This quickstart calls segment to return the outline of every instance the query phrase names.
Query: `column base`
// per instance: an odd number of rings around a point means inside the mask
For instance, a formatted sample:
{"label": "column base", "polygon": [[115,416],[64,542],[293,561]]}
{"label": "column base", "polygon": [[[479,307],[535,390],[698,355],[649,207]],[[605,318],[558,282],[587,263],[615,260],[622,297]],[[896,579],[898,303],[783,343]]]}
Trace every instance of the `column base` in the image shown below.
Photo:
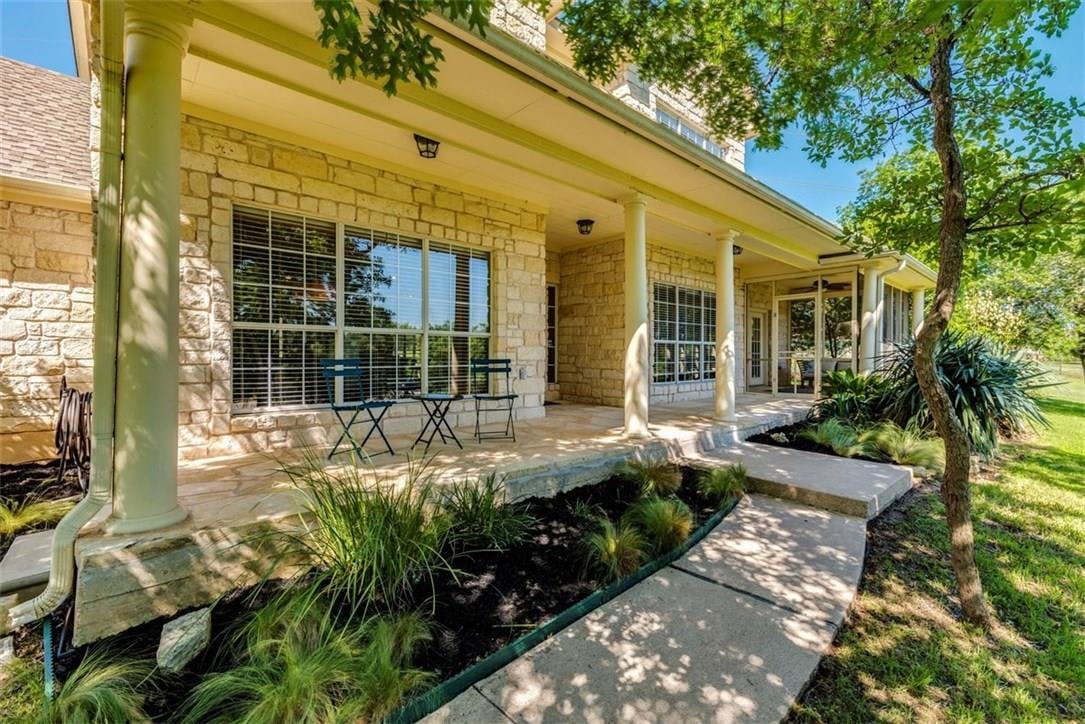
{"label": "column base", "polygon": [[117,518],[111,514],[103,526],[106,533],[113,535],[126,535],[151,531],[169,527],[177,524],[188,518],[188,512],[178,504],[173,509],[157,515],[134,518]]}

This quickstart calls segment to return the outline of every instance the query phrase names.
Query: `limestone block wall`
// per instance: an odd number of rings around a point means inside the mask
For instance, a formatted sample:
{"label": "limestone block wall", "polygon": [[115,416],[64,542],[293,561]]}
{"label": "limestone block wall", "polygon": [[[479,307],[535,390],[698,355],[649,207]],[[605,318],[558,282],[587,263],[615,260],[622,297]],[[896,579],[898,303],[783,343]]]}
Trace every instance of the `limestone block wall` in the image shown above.
{"label": "limestone block wall", "polygon": [[52,433],[61,378],[66,375],[69,385],[89,390],[92,377],[93,262],[90,212],[0,200],[0,450],[5,462],[46,457],[52,454]]}
{"label": "limestone block wall", "polygon": [[535,9],[515,0],[496,0],[491,10],[489,21],[491,25],[501,29],[538,51],[546,52],[546,22],[544,17]]}
{"label": "limestone block wall", "polygon": [[[624,320],[623,240],[619,239],[562,253],[560,259],[558,361],[562,400],[620,407],[623,398]],[[648,250],[648,285],[659,281],[712,292],[715,288],[714,261],[650,242]],[[714,395],[714,380],[651,385],[650,402],[656,404],[689,399],[706,399]],[[738,360],[745,357],[745,297],[741,283],[741,270],[736,268],[736,331]],[[744,389],[745,369],[740,365],[736,372],[738,390]],[[649,290],[649,305],[653,295]]]}
{"label": "limestone block wall", "polygon": [[[330,413],[316,409],[236,414],[232,412],[231,357],[231,209],[235,203],[255,204],[314,217],[418,235],[491,252],[491,349],[495,355],[513,358],[519,418],[542,416],[545,391],[545,216],[525,208],[468,194],[189,115],[182,122],[181,325],[180,456],[186,458],[278,449],[305,443],[318,444],[334,441],[338,425]],[[420,425],[421,406],[412,402],[393,407],[385,429],[393,433],[416,431]],[[453,425],[473,424],[473,406],[458,402],[449,418]]]}
{"label": "limestone block wall", "polygon": [[561,255],[558,324],[558,376],[563,400],[602,405],[621,406],[623,397],[622,393],[624,346],[624,296],[623,241],[619,239],[565,252]]}

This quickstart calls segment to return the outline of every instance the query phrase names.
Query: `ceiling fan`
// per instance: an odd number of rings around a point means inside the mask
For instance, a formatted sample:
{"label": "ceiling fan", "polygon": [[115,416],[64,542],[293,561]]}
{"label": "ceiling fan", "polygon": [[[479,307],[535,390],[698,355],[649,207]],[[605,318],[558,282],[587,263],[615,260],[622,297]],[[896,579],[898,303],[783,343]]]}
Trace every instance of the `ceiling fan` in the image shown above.
{"label": "ceiling fan", "polygon": [[[830,282],[824,279],[820,279],[820,289],[823,291],[838,291],[851,289],[851,283],[846,281],[838,282]],[[807,286],[788,289],[790,293],[816,292],[819,288],[819,281]]]}

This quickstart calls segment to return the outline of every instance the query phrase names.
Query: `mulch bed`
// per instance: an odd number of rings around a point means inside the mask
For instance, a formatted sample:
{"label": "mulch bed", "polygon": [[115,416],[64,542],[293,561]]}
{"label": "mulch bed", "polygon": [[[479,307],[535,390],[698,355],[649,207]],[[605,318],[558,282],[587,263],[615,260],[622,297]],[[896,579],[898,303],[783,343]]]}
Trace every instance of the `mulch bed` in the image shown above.
{"label": "mulch bed", "polygon": [[[806,421],[774,428],[747,438],[748,442],[763,444],[783,448],[836,456],[832,448],[822,446],[799,436],[799,432],[809,427],[812,424]],[[886,462],[875,458],[860,455],[850,458],[875,462]],[[786,436],[786,441],[775,439],[772,435],[781,435]]]}
{"label": "mulch bed", "polygon": [[62,481],[57,481],[58,462],[54,460],[11,464],[0,464],[0,497],[18,502],[30,497],[48,500],[58,499],[82,494],[75,470],[69,470]]}

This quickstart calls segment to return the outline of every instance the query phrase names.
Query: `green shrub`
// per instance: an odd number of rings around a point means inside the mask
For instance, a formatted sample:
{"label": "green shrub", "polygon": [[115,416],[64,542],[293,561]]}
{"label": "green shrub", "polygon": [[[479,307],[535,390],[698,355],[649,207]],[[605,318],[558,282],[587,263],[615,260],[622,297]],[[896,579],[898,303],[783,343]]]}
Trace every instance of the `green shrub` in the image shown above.
{"label": "green shrub", "polygon": [[651,496],[637,501],[624,514],[622,519],[623,525],[631,525],[640,531],[653,554],[657,555],[674,549],[687,539],[693,527],[693,515],[686,504],[676,498],[663,498]]}
{"label": "green shrub", "polygon": [[306,511],[306,534],[290,538],[297,552],[312,564],[324,590],[338,600],[364,611],[377,604],[392,608],[409,602],[412,590],[427,580],[432,590],[436,573],[452,568],[443,554],[449,536],[449,517],[442,511],[428,462],[411,461],[405,481],[386,481],[351,466],[339,475],[327,472],[320,461],[308,459],[303,465],[286,469],[292,481],[302,494]]}
{"label": "green shrub", "polygon": [[[946,390],[954,410],[964,426],[974,452],[988,457],[997,449],[999,434],[1007,436],[1021,433],[1030,427],[1046,426],[1047,422],[1034,396],[1035,391],[1052,384],[1045,370],[1036,362],[1028,359],[1021,353],[1011,353],[983,338],[950,331],[943,335],[935,349],[935,363],[939,378]],[[915,377],[913,363],[915,344],[913,340],[895,347],[887,359],[884,374],[888,381],[891,417],[904,427],[913,422],[923,429],[933,430],[933,422]]]}
{"label": "green shrub", "polygon": [[648,495],[653,494],[663,496],[672,495],[678,491],[682,482],[681,470],[674,464],[666,460],[651,460],[647,461],[631,460],[625,463],[620,473],[622,477],[638,485],[643,494]]}
{"label": "green shrub", "polygon": [[463,480],[452,485],[445,494],[443,504],[450,518],[450,537],[454,548],[459,551],[482,548],[502,550],[522,541],[534,520],[525,508],[508,502],[505,488],[493,472],[475,480]]}
{"label": "green shrub", "polygon": [[914,426],[903,428],[890,421],[886,421],[863,432],[860,436],[860,441],[870,446],[887,459],[898,464],[921,467],[939,473],[944,468],[944,446],[940,439],[930,437]]}
{"label": "green shrub", "polygon": [[144,697],[139,691],[139,686],[147,680],[152,670],[150,663],[120,659],[115,651],[102,648],[90,651],[57,690],[53,701],[45,704],[38,717],[39,722],[53,724],[75,722],[100,723],[149,721],[143,709]]}
{"label": "green shrub", "polygon": [[839,418],[830,418],[799,431],[799,437],[810,441],[822,447],[832,449],[835,454],[843,457],[872,456],[874,452],[870,446],[860,441],[858,433],[854,427]]}
{"label": "green shrub", "polygon": [[309,724],[337,721],[377,721],[395,708],[408,694],[432,683],[432,676],[408,665],[413,652],[429,635],[425,623],[414,614],[355,621],[343,626],[336,622],[333,611],[324,600],[311,589],[279,595],[242,625],[227,650],[236,665],[226,670],[209,674],[194,688],[184,706],[182,720],[186,724],[211,722],[255,724],[265,722]]}
{"label": "green shrub", "polygon": [[821,388],[822,397],[811,408],[810,417],[815,420],[824,420],[836,417],[849,420],[858,425],[879,419],[885,402],[888,385],[885,379],[879,374],[856,374],[849,370],[825,372]]}
{"label": "green shrub", "polygon": [[616,526],[609,519],[603,518],[598,521],[598,529],[587,536],[585,540],[588,564],[602,575],[606,581],[615,581],[633,573],[647,560],[646,543],[640,532],[632,526],[623,524]]}
{"label": "green shrub", "polygon": [[748,474],[745,465],[741,463],[715,468],[701,473],[698,479],[698,494],[709,504],[718,507],[728,500],[739,497],[745,491],[748,480]]}

